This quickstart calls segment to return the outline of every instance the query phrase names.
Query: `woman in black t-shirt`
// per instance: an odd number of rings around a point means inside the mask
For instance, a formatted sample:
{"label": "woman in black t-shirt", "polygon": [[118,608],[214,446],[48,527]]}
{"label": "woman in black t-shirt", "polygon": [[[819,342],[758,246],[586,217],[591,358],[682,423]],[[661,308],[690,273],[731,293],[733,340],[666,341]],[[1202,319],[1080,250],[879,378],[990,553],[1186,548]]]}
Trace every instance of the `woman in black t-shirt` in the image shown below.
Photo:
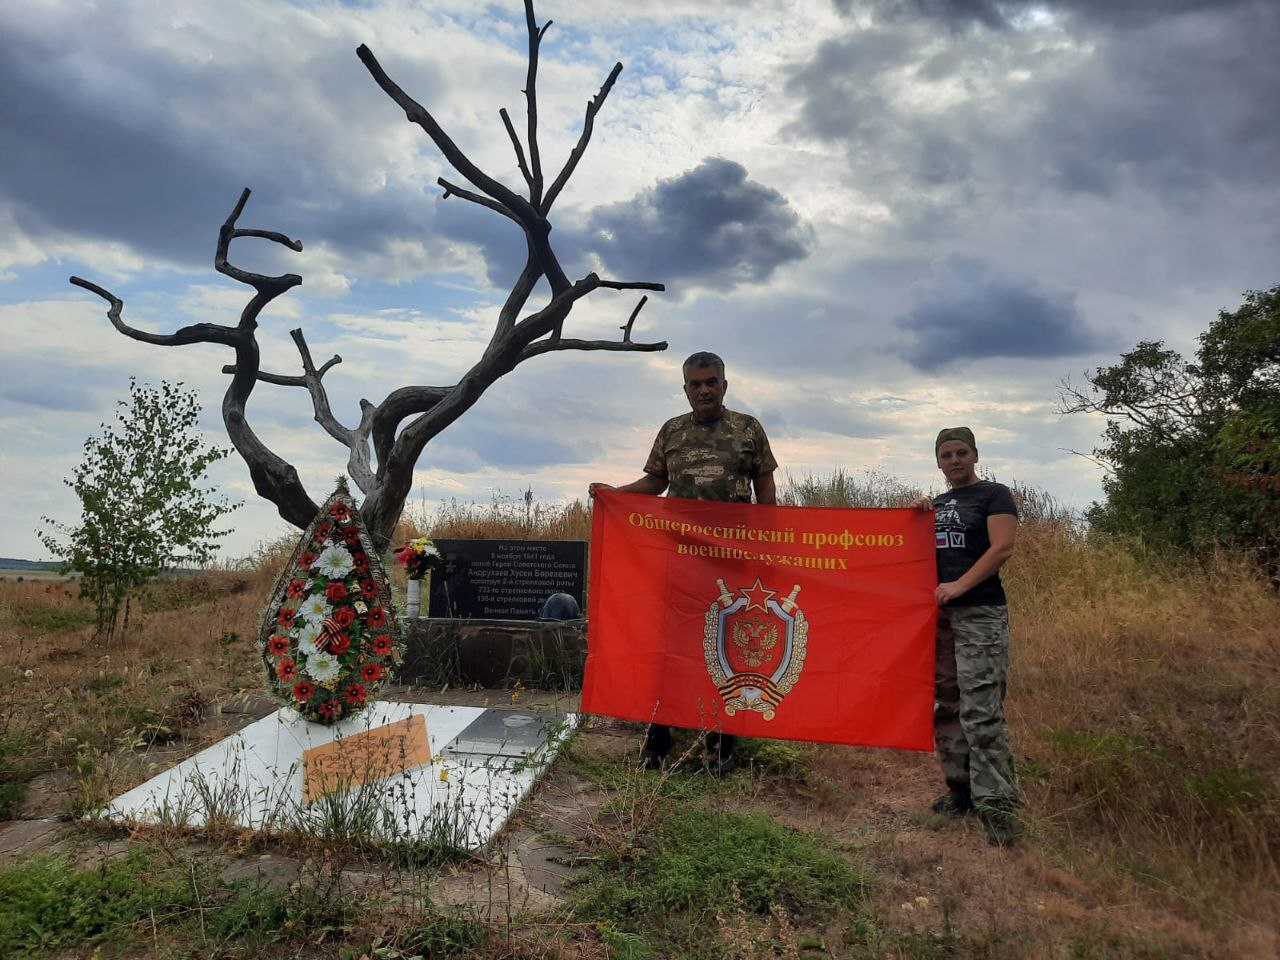
{"label": "woman in black t-shirt", "polygon": [[991,843],[1005,845],[1015,840],[1014,808],[1019,798],[1003,707],[1008,666],[1009,632],[1006,600],[998,571],[1013,553],[1018,521],[1013,497],[1006,486],[977,478],[978,453],[972,431],[967,426],[941,430],[935,443],[936,461],[950,488],[932,499],[920,498],[912,507],[934,511],[938,581],[936,595],[939,606],[935,672],[935,743],[949,791],[933,803],[933,811],[959,817],[976,810]]}

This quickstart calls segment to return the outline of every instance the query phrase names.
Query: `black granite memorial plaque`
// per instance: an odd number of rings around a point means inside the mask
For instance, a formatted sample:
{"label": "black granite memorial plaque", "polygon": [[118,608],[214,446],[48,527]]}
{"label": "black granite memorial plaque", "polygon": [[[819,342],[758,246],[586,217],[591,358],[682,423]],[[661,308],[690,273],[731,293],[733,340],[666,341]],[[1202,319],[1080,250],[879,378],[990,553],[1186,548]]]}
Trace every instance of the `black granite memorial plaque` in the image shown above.
{"label": "black granite memorial plaque", "polygon": [[540,541],[435,539],[434,543],[445,558],[443,569],[432,573],[428,613],[429,617],[535,620],[543,603],[552,593],[568,593],[584,608],[584,586],[588,543],[584,541]]}
{"label": "black granite memorial plaque", "polygon": [[466,727],[455,739],[445,746],[442,753],[465,754],[476,754],[484,756],[524,758],[534,756],[546,748],[555,731],[563,722],[562,717],[548,713],[491,708],[486,710]]}

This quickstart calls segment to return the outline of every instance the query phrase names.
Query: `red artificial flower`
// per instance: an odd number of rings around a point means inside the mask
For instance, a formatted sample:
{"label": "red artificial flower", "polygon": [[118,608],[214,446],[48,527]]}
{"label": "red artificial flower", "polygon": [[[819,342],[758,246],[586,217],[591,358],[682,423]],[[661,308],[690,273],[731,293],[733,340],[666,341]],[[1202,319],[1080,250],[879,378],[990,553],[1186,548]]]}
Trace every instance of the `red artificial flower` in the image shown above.
{"label": "red artificial flower", "polygon": [[314,685],[307,681],[303,680],[296,683],[293,689],[293,695],[296,700],[303,702],[310,700],[315,691]]}
{"label": "red artificial flower", "polygon": [[294,625],[296,615],[296,611],[291,607],[285,606],[280,608],[277,616],[277,620],[280,626],[286,630],[291,629]]}
{"label": "red artificial flower", "polygon": [[334,601],[339,601],[346,597],[347,591],[343,582],[330,582],[326,588],[326,595],[329,600]]}
{"label": "red artificial flower", "polygon": [[317,558],[317,554],[310,550],[303,552],[299,558],[298,565],[299,569],[307,571]]}
{"label": "red artificial flower", "polygon": [[367,600],[372,600],[377,596],[378,592],[377,584],[371,579],[365,579],[361,581],[361,592],[363,597]]}
{"label": "red artificial flower", "polygon": [[367,682],[375,682],[382,676],[383,670],[380,664],[373,662],[367,662],[362,665],[360,669],[360,677]]}
{"label": "red artificial flower", "polygon": [[277,667],[277,674],[282,681],[288,682],[293,680],[297,675],[297,666],[293,660],[287,658],[280,661]]}
{"label": "red artificial flower", "polygon": [[351,645],[351,640],[348,634],[344,633],[334,633],[328,637],[327,650],[336,656],[339,656],[349,650]]}
{"label": "red artificial flower", "polygon": [[347,702],[353,705],[358,705],[364,702],[366,694],[365,688],[360,684],[355,683],[348,685],[345,691],[345,695]]}
{"label": "red artificial flower", "polygon": [[336,700],[330,699],[320,705],[319,711],[322,716],[327,719],[334,719],[341,716],[342,712],[342,704]]}
{"label": "red artificial flower", "polygon": [[369,609],[368,614],[368,625],[373,628],[386,626],[387,622],[386,612],[380,607],[374,607]]}
{"label": "red artificial flower", "polygon": [[359,573],[364,573],[368,571],[369,567],[369,563],[367,555],[362,552],[353,552],[353,565],[355,570]]}
{"label": "red artificial flower", "polygon": [[283,655],[288,652],[290,645],[290,641],[288,637],[281,635],[274,635],[269,640],[267,646],[270,653],[277,656]]}
{"label": "red artificial flower", "polygon": [[345,542],[349,545],[356,545],[360,543],[359,529],[355,527],[351,527],[343,529],[343,535]]}
{"label": "red artificial flower", "polygon": [[323,541],[328,537],[332,529],[332,525],[329,521],[325,521],[317,525],[315,532],[316,539]]}
{"label": "red artificial flower", "polygon": [[334,611],[332,618],[337,626],[344,629],[351,625],[356,618],[355,612],[351,607],[343,606]]}
{"label": "red artificial flower", "polygon": [[371,647],[374,653],[379,656],[386,656],[391,652],[392,646],[392,642],[389,635],[384,634],[373,637],[371,641]]}
{"label": "red artificial flower", "polygon": [[288,587],[287,596],[292,599],[299,599],[305,597],[306,580],[301,578],[292,579]]}
{"label": "red artificial flower", "polygon": [[350,518],[350,512],[346,504],[340,501],[333,504],[330,510],[330,514],[341,523],[347,522]]}

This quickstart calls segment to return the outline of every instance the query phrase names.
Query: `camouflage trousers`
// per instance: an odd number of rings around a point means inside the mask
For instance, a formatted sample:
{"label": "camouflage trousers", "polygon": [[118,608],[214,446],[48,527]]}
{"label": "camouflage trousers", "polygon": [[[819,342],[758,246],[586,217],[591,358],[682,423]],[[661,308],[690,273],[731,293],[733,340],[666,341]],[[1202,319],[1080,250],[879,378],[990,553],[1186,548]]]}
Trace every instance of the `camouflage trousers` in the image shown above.
{"label": "camouflage trousers", "polygon": [[968,783],[974,802],[1018,802],[1018,791],[1003,706],[1009,658],[1009,631],[1007,609],[1003,604],[940,608],[937,626],[934,727],[935,744],[944,775],[949,782]]}

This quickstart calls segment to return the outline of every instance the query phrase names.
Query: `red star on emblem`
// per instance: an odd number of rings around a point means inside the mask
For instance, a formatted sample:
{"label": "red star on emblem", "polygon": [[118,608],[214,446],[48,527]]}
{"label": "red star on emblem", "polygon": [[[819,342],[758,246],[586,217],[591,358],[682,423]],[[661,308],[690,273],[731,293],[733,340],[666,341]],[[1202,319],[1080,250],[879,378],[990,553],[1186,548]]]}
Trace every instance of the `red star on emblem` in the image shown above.
{"label": "red star on emblem", "polygon": [[763,611],[768,612],[767,604],[768,600],[776,595],[776,591],[771,591],[764,588],[759,577],[757,577],[753,586],[748,588],[740,588],[740,593],[749,600],[745,610],[749,611],[754,608],[758,608]]}

